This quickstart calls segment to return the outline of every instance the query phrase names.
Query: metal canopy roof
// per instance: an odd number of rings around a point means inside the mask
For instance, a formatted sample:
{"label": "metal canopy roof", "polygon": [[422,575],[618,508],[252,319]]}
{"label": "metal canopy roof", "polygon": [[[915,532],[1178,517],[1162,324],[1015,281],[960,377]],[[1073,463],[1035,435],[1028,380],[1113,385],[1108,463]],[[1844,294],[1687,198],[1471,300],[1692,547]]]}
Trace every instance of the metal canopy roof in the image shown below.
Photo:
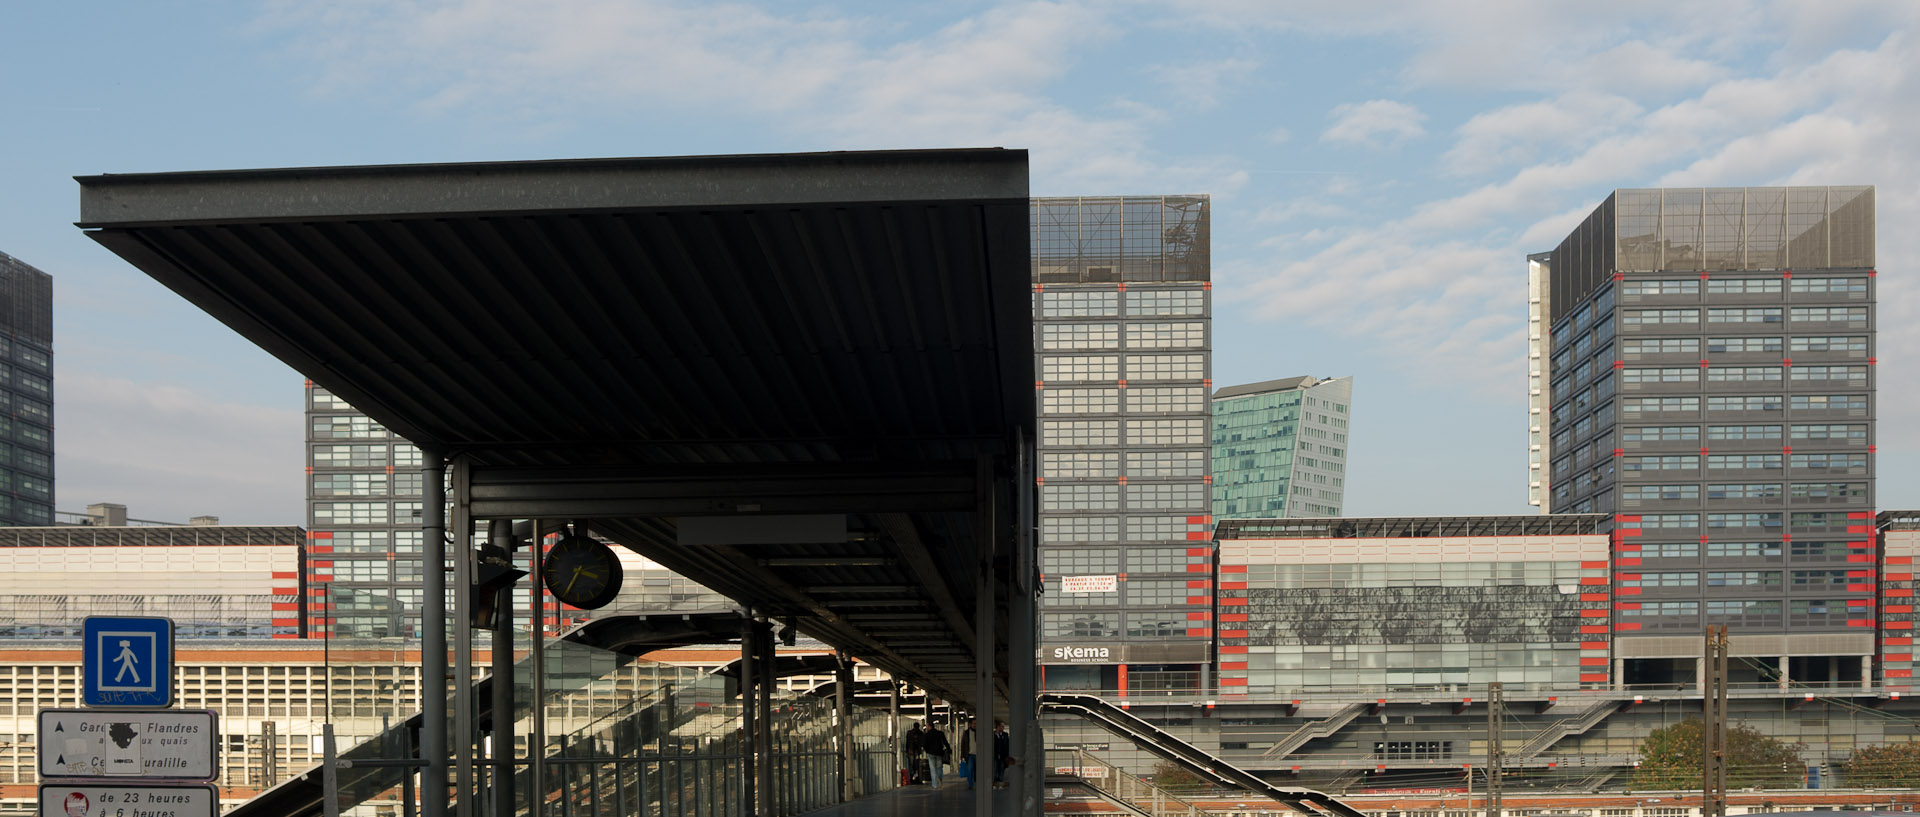
{"label": "metal canopy roof", "polygon": [[[1026,151],[974,149],[190,172],[81,177],[81,225],[90,236],[258,345],[413,443],[472,463],[474,515],[529,517],[558,505],[592,518],[595,529],[724,594],[800,622],[811,635],[965,701],[973,659],[970,614],[981,531],[974,508],[998,494],[1008,508],[1018,439],[1031,440],[1034,423]],[[855,513],[856,542],[797,546],[678,547],[675,516],[759,511]]]}

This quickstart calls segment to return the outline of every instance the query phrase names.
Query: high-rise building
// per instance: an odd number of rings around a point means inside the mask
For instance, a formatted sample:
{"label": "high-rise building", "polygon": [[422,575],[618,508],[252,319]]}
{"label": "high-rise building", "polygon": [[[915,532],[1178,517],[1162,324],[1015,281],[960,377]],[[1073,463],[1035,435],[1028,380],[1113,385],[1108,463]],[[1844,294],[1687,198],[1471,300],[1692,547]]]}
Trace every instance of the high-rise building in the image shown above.
{"label": "high-rise building", "polygon": [[1330,517],[1342,515],[1352,389],[1352,377],[1321,379],[1304,376],[1223,388],[1214,393],[1212,403],[1212,510],[1217,519]]}
{"label": "high-rise building", "polygon": [[[315,637],[418,638],[423,587],[421,539],[421,451],[321,387],[307,383],[308,518],[313,558],[305,579],[315,597],[309,607],[309,632]],[[600,616],[656,612],[700,612],[732,608],[731,601],[625,548],[615,548],[625,576],[619,597],[595,612],[570,608],[542,592],[547,627],[556,632],[570,623]],[[523,578],[514,589],[515,610],[525,610],[534,581]],[[556,536],[549,531],[547,546],[553,545]]]}
{"label": "high-rise building", "polygon": [[420,450],[310,380],[306,388],[309,552],[313,555],[307,579],[317,597],[309,606],[309,632],[312,637],[419,638],[424,587],[421,518],[423,492]]}
{"label": "high-rise building", "polygon": [[1208,410],[1210,346],[1209,198],[1205,195],[1040,199],[1032,202],[1031,237],[1038,381],[1041,554],[1047,585],[1042,601],[1042,660],[1048,687],[1109,690],[1198,689],[1206,686],[1212,625]]}
{"label": "high-rise building", "polygon": [[52,276],[4,253],[0,253],[0,419],[0,487],[0,525],[52,525],[55,495],[52,340]]}
{"label": "high-rise building", "polygon": [[1548,397],[1543,419],[1551,511],[1615,513],[1616,670],[1628,684],[1692,677],[1699,641],[1663,637],[1698,634],[1706,623],[1730,625],[1733,654],[1803,682],[1852,682],[1870,676],[1875,639],[1874,472],[1874,189],[1870,187],[1630,189],[1616,191],[1552,252],[1530,257],[1546,286],[1530,294],[1545,315]]}

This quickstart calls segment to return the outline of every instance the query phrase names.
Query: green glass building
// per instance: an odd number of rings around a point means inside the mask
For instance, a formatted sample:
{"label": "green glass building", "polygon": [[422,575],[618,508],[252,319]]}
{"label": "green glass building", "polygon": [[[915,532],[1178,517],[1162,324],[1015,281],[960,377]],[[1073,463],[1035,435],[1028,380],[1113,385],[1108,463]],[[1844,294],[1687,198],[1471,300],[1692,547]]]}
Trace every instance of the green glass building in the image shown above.
{"label": "green glass building", "polygon": [[1219,519],[1326,517],[1342,516],[1352,390],[1352,377],[1324,379],[1306,376],[1221,388],[1212,397],[1212,514]]}

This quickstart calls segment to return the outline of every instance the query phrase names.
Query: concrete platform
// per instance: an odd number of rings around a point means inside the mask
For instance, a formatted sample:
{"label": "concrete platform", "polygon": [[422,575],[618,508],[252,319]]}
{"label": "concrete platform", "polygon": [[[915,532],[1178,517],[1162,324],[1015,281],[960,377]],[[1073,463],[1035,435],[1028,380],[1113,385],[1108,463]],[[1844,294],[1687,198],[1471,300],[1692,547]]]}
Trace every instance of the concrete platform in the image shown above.
{"label": "concrete platform", "polygon": [[[967,790],[965,779],[950,780],[937,790],[925,784],[899,788],[873,796],[807,813],[804,817],[970,817],[976,814],[976,791]],[[994,799],[993,813],[997,815],[1014,815],[1013,793],[1011,788],[988,792]]]}

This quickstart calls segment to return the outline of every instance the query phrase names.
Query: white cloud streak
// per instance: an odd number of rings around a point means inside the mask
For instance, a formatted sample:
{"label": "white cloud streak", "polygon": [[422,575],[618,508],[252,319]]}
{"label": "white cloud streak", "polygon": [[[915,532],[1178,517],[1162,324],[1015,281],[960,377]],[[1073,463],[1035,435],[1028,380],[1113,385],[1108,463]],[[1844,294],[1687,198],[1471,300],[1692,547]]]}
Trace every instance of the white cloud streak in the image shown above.
{"label": "white cloud streak", "polygon": [[1322,133],[1321,140],[1329,142],[1343,142],[1376,148],[1394,145],[1424,135],[1426,115],[1413,106],[1393,100],[1377,99],[1359,103],[1347,103],[1335,107],[1328,115],[1334,122]]}
{"label": "white cloud streak", "polygon": [[63,371],[58,378],[57,490],[60,510],[78,509],[92,502],[123,502],[134,517],[178,521],[202,514],[219,515],[224,523],[305,525],[302,413],[297,407],[298,383],[285,390],[293,405],[285,410],[217,401],[189,389]]}

